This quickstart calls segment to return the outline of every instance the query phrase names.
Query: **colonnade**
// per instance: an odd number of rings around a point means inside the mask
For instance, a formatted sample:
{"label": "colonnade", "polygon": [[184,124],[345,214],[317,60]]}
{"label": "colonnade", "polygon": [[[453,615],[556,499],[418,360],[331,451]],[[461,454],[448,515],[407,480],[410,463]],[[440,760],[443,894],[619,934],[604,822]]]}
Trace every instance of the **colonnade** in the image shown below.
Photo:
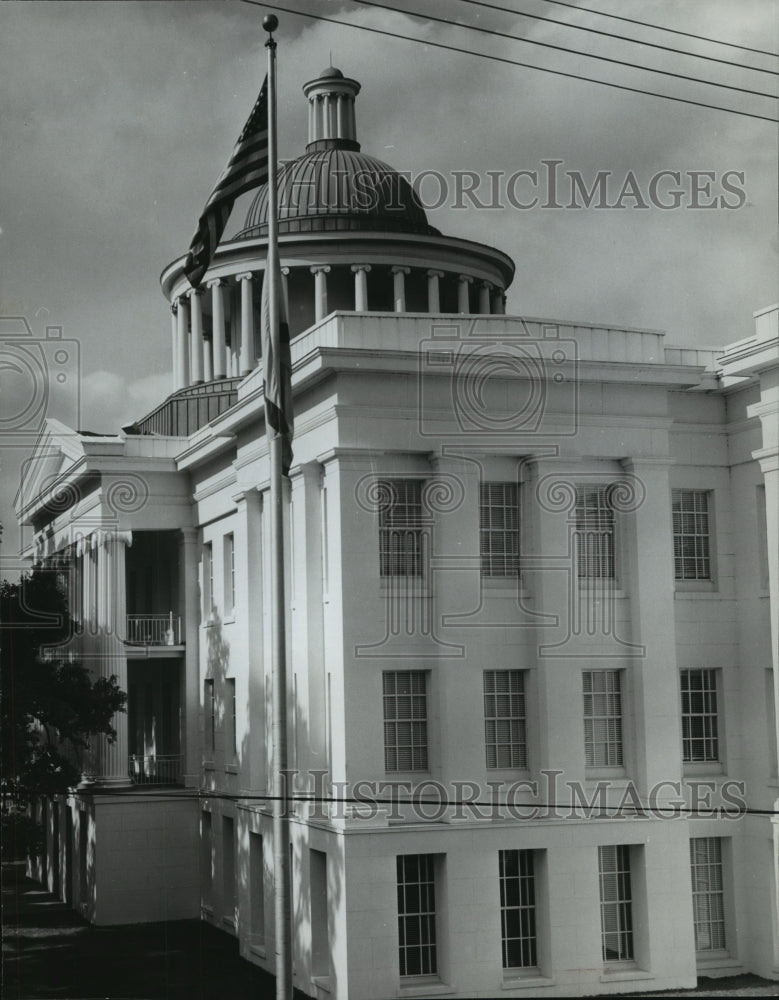
{"label": "colonnade", "polygon": [[[225,299],[228,282],[224,279],[213,279],[203,288],[194,289],[175,299],[171,306],[171,339],[175,390],[217,379],[246,376],[256,366],[254,317],[255,285],[261,290],[263,271],[237,273],[235,280],[240,288],[240,307],[239,322],[233,322],[229,338],[227,333]],[[504,313],[504,295],[502,289],[485,280],[479,280],[468,274],[457,274],[457,313],[471,314],[471,286],[476,285],[478,292],[477,314],[484,315]],[[314,320],[318,323],[328,315],[328,275],[331,271],[331,265],[317,264],[307,268],[314,281]],[[354,312],[368,312],[368,276],[372,270],[372,264],[354,263],[350,267],[354,282]],[[396,265],[391,268],[393,310],[398,313],[406,312],[406,281],[412,270],[409,266]],[[436,269],[424,269],[427,285],[427,312],[441,313],[441,282],[446,272]],[[203,320],[203,297],[210,294],[211,328],[205,330]],[[290,268],[282,268],[285,284]]]}

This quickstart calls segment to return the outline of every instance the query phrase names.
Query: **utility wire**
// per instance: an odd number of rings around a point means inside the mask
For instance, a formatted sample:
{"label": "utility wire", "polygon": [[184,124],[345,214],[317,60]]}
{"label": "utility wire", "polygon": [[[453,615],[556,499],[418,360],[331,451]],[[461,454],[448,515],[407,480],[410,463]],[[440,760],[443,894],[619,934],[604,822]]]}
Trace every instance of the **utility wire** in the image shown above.
{"label": "utility wire", "polygon": [[539,71],[554,75],[596,84],[624,91],[718,111],[769,122],[776,123],[776,119],[772,117],[692,100],[587,77],[582,75],[521,62],[504,57],[477,52],[460,47],[433,41],[421,39],[384,29],[362,25],[271,3],[266,3],[259,0],[241,0],[247,4],[334,24],[341,27],[347,27],[404,41],[408,41],[434,48],[460,53],[501,63]]}
{"label": "utility wire", "polygon": [[778,58],[777,53],[741,45],[734,43],[658,25],[606,12],[595,10],[559,0],[543,0],[547,2],[578,11],[590,13],[603,17],[617,20],[679,35],[711,43]]}
{"label": "utility wire", "polygon": [[[353,0],[361,5],[383,9],[479,33],[517,41],[553,50],[597,60],[642,71],[655,73],[678,79],[776,100],[777,96],[771,93],[757,91],[746,88],[687,75],[671,71],[642,66],[635,63],[607,56],[569,48],[560,45],[520,36],[480,26],[462,23],[449,18],[414,11],[400,10],[392,5],[374,0]],[[475,0],[466,0],[467,3]]]}
{"label": "utility wire", "polygon": [[[653,42],[645,41],[631,37],[605,31],[595,28],[550,18],[541,15],[533,14],[481,0],[460,0],[474,6],[481,7],[558,25],[581,31],[599,35],[694,58],[702,59],[741,69],[774,75],[775,71],[731,61],[716,57],[692,52],[685,49],[680,49]],[[689,36],[704,41],[714,41],[695,35]],[[773,54],[760,50],[748,50],[767,55]],[[663,29],[658,26],[656,30],[667,30],[672,31],[675,29]],[[586,8],[573,7],[578,11]],[[645,22],[635,22],[640,25]],[[686,35],[686,32],[678,32]]]}
{"label": "utility wire", "polygon": [[[397,806],[413,806],[428,805],[447,808],[461,806],[469,806],[496,809],[509,809],[509,802],[488,800],[425,798],[418,796],[409,799],[389,798],[376,798],[368,796],[317,796],[305,794],[290,794],[286,796],[275,796],[271,794],[240,794],[200,788],[190,792],[192,797],[204,799],[213,798],[231,801],[282,801],[319,804],[331,803],[376,806],[384,805]],[[580,810],[590,812],[611,813],[630,810],[637,816],[651,815],[654,811],[682,815],[696,815],[701,812],[708,817],[715,811],[723,817],[733,818],[748,815],[779,816],[779,809],[758,809],[747,806],[729,809],[723,806],[691,807],[668,803],[664,804],[646,805],[630,803],[610,805],[598,805],[586,802],[539,802],[531,800],[526,802],[510,802],[512,809]],[[672,814],[655,818],[672,819]]]}

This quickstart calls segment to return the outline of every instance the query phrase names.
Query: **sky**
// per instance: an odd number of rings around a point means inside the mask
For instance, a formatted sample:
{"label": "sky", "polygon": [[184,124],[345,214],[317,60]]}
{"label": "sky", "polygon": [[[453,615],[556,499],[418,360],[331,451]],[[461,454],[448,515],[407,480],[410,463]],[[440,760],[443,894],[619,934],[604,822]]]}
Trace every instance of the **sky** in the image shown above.
{"label": "sky", "polygon": [[[499,0],[516,13],[496,11],[462,0],[397,0],[389,11],[346,0],[285,0],[294,14],[232,0],[114,2],[0,3],[0,321],[0,334],[16,335],[11,316],[25,319],[38,340],[54,325],[77,350],[78,361],[63,391],[49,395],[47,414],[107,433],[146,413],[170,391],[170,314],[158,284],[161,270],[188,248],[200,213],[256,98],[265,70],[263,14],[278,13],[279,153],[285,159],[302,154],[306,140],[307,108],[300,88],[331,61],[363,85],[357,101],[357,133],[364,150],[417,177],[443,174],[451,195],[427,217],[441,232],[495,245],[513,257],[518,269],[506,306],[510,314],[666,330],[670,344],[718,346],[752,333],[752,312],[777,300],[777,148],[775,123],[629,92],[540,71],[556,70],[770,117],[776,115],[776,100],[598,61],[598,55],[761,92],[776,93],[776,76],[585,32],[587,27],[772,71],[779,61],[759,54],[606,18],[541,0]],[[768,0],[584,0],[578,5],[749,47],[776,51],[779,5]],[[18,544],[11,505],[27,441],[8,432],[28,385],[0,362],[0,437],[0,508],[6,569]],[[571,207],[571,174],[590,189],[606,171],[604,206]],[[474,173],[481,206],[454,204],[456,171]],[[518,36],[502,39],[404,13],[411,9]],[[428,179],[419,190],[425,205],[437,200],[438,183]],[[544,178],[557,160],[558,193],[552,198]],[[360,26],[339,26],[301,16],[305,10]],[[248,204],[237,203],[227,232],[237,229]],[[525,68],[475,56],[475,51],[533,65]],[[573,28],[520,16],[519,11],[569,23]],[[388,37],[365,27],[415,37],[420,43]],[[463,48],[465,53],[434,48],[431,42]],[[579,49],[581,56],[533,44]]]}

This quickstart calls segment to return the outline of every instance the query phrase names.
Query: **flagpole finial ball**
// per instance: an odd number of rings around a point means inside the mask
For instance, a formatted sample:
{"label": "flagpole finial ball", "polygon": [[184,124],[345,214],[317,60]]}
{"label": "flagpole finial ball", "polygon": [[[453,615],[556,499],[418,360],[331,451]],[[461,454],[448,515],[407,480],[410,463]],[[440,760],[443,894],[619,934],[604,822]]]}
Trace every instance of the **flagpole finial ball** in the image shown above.
{"label": "flagpole finial ball", "polygon": [[278,27],[278,19],[274,14],[270,14],[263,17],[263,28],[269,33],[275,32]]}

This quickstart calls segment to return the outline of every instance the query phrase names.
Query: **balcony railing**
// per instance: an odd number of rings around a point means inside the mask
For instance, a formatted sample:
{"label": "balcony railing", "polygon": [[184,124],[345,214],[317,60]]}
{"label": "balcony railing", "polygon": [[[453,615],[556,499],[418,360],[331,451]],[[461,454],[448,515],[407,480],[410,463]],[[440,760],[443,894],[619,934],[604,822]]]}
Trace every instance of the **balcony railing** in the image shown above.
{"label": "balcony railing", "polygon": [[181,755],[162,755],[150,756],[130,755],[128,762],[128,774],[134,784],[141,785],[167,785],[179,783],[181,771]]}
{"label": "balcony railing", "polygon": [[182,644],[181,631],[181,620],[180,616],[169,613],[150,615],[127,615],[126,642],[135,645],[172,646]]}

